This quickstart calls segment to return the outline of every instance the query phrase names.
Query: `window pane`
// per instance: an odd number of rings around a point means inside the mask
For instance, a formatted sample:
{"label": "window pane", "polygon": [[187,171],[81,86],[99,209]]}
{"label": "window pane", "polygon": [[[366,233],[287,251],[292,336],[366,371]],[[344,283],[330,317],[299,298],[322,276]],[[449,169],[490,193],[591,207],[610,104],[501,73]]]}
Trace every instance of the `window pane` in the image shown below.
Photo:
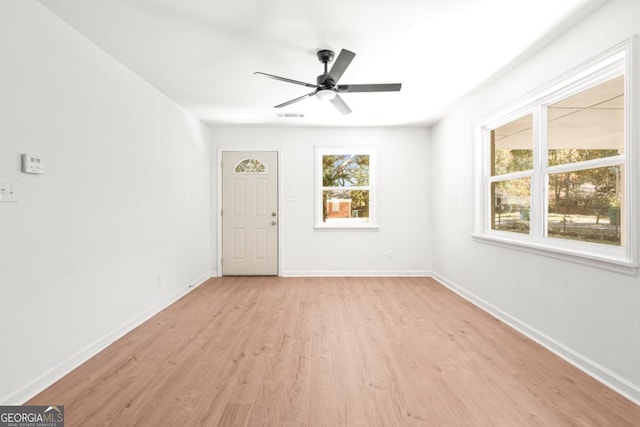
{"label": "window pane", "polygon": [[365,190],[347,190],[341,191],[323,190],[323,222],[341,221],[358,222],[369,222],[369,191]]}
{"label": "window pane", "polygon": [[550,166],[613,156],[623,153],[624,143],[624,76],[620,76],[551,105],[548,109],[548,158]]}
{"label": "window pane", "polygon": [[622,166],[613,166],[565,173],[549,174],[549,181],[548,236],[615,245],[621,245],[621,229],[620,225],[623,220],[621,206],[623,204],[621,183],[622,175]]}
{"label": "window pane", "polygon": [[342,187],[365,186],[369,186],[369,155],[322,155],[323,173],[323,187]]}
{"label": "window pane", "polygon": [[522,179],[508,180],[492,183],[491,190],[494,202],[492,209],[492,229],[523,233],[529,233],[531,188],[530,178],[520,178]]}
{"label": "window pane", "polygon": [[494,176],[514,172],[529,170],[533,168],[533,154],[532,147],[533,143],[532,132],[532,123],[533,119],[531,114],[523,117],[492,130],[491,135],[492,158],[491,173]]}

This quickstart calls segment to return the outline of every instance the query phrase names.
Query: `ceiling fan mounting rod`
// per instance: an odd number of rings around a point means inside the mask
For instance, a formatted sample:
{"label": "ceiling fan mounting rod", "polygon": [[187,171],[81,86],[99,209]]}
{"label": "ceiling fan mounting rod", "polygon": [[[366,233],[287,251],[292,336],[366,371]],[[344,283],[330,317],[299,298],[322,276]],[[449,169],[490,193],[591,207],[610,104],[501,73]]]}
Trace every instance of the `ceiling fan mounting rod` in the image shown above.
{"label": "ceiling fan mounting rod", "polygon": [[335,54],[333,51],[324,49],[325,50],[320,50],[317,52],[317,56],[320,62],[323,63],[324,67],[324,73],[327,74],[328,72],[328,64],[333,61]]}
{"label": "ceiling fan mounting rod", "polygon": [[333,88],[333,81],[327,78],[329,74],[328,64],[333,61],[335,54],[333,51],[325,49],[321,50],[318,50],[317,53],[318,60],[324,65],[324,73],[317,77],[317,85],[326,88]]}

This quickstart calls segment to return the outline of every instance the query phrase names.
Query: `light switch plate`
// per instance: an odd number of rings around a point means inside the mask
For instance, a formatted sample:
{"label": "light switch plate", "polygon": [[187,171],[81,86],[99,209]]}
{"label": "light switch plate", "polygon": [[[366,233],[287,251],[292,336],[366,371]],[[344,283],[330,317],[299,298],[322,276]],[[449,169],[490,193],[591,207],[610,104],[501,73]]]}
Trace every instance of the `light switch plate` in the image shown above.
{"label": "light switch plate", "polygon": [[18,202],[18,187],[16,181],[0,181],[0,203],[9,202]]}
{"label": "light switch plate", "polygon": [[29,154],[22,154],[22,173],[39,174],[44,174],[44,166],[43,162],[41,158],[37,156]]}

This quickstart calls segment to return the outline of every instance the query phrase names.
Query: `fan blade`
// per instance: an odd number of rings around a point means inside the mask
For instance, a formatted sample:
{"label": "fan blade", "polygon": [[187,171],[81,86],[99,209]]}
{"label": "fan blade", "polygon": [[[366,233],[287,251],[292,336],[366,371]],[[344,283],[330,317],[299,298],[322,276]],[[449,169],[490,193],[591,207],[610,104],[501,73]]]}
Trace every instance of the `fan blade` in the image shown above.
{"label": "fan blade", "polygon": [[352,112],[351,110],[344,101],[339,95],[336,95],[330,102],[344,115],[346,115]]}
{"label": "fan blade", "polygon": [[289,83],[291,83],[308,87],[316,88],[320,87],[317,85],[308,83],[290,79],[278,76],[265,73],[261,72],[254,72],[254,75],[257,74],[263,75],[270,78],[281,81]]}
{"label": "fan blade", "polygon": [[291,100],[281,104],[274,106],[274,108],[281,108],[300,101],[312,96],[313,96],[317,93],[317,89],[315,91]]}
{"label": "fan blade", "polygon": [[355,56],[355,53],[344,49],[343,48],[335,61],[325,80],[331,80],[335,83],[337,83]]}
{"label": "fan blade", "polygon": [[340,85],[336,86],[336,90],[341,93],[368,92],[376,92],[401,91],[401,83],[396,83],[392,84],[362,84],[344,85]]}

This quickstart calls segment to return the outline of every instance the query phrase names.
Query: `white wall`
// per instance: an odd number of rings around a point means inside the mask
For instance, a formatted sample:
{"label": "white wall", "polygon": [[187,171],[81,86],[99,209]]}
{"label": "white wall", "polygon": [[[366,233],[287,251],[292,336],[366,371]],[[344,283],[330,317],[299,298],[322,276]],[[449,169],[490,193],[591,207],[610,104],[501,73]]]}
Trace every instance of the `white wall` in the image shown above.
{"label": "white wall", "polygon": [[[202,124],[34,1],[1,1],[0,12],[0,179],[19,182],[19,203],[0,205],[0,403],[19,404],[127,329],[208,276],[210,269],[210,162],[209,131]],[[40,176],[22,174],[19,170],[19,155],[26,152],[42,156],[47,173]]]}
{"label": "white wall", "polygon": [[[354,128],[212,128],[212,146],[213,165],[217,164],[217,147],[230,148],[250,148],[260,150],[281,150],[280,210],[281,254],[282,275],[424,275],[431,271],[430,239],[428,230],[429,212],[431,201],[427,193],[428,171],[428,129]],[[316,146],[345,146],[379,146],[377,201],[380,230],[314,230],[314,150]],[[385,258],[388,250],[392,251],[392,261]],[[290,195],[296,195],[296,201],[287,201]]]}
{"label": "white wall", "polygon": [[612,0],[539,52],[468,99],[433,127],[431,136],[430,195],[437,203],[430,205],[435,246],[433,268],[441,280],[492,311],[565,357],[634,399],[640,402],[640,279],[554,259],[472,241],[472,123],[480,118],[640,31],[640,3],[636,0]]}

